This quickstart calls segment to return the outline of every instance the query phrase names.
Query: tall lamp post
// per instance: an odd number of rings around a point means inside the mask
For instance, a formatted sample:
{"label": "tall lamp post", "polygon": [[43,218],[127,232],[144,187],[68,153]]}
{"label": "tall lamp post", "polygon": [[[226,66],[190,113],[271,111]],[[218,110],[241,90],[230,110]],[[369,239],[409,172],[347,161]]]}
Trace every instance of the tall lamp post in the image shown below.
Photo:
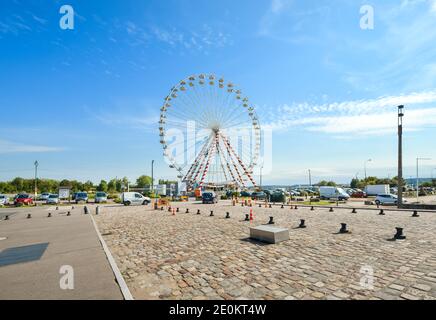
{"label": "tall lamp post", "polygon": [[367,178],[367,163],[372,161],[372,159],[367,159],[364,163],[364,175],[366,181]]}
{"label": "tall lamp post", "polygon": [[312,170],[308,169],[309,179],[309,186],[312,187],[312,182],[311,171]]}
{"label": "tall lamp post", "polygon": [[404,112],[403,111],[404,107],[405,106],[402,105],[398,106],[398,172],[397,176],[398,182],[398,205],[399,209],[402,206],[403,202],[403,178],[402,157],[402,129]]}
{"label": "tall lamp post", "polygon": [[151,190],[152,194],[154,191],[154,160],[152,160],[151,165],[151,173],[152,177]]}
{"label": "tall lamp post", "polygon": [[419,201],[419,161],[432,160],[429,158],[421,158],[417,157],[416,160],[416,194],[417,204]]}
{"label": "tall lamp post", "polygon": [[35,170],[35,189],[34,191],[35,195],[35,200],[37,196],[37,172],[39,164],[38,161],[36,161],[34,162]]}

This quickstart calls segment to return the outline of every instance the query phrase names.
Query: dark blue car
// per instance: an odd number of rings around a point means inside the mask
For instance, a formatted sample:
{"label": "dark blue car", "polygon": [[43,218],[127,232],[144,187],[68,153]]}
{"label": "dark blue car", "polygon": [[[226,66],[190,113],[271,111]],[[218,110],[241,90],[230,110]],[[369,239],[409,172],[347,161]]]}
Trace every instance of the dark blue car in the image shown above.
{"label": "dark blue car", "polygon": [[205,204],[209,203],[213,204],[218,202],[218,199],[215,193],[213,192],[206,192],[202,193],[202,203]]}

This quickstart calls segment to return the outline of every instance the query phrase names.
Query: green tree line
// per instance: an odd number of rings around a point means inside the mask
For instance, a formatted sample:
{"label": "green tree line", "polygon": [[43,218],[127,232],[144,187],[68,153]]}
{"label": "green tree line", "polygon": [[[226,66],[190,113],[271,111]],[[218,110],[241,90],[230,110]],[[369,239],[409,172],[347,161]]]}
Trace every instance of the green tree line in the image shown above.
{"label": "green tree line", "polygon": [[[114,192],[122,192],[124,187],[125,189],[129,185],[132,187],[143,188],[151,185],[151,177],[143,175],[136,179],[135,183],[130,183],[127,177],[120,179],[115,178],[108,181],[106,180],[101,180],[99,184],[95,184],[91,181],[82,182],[75,180],[71,180],[63,179],[65,180],[43,179],[37,179],[37,185],[38,193],[48,192],[53,193],[58,192],[59,187],[71,187],[72,192],[84,191],[89,192],[95,191]],[[35,189],[35,179],[26,179],[19,177],[15,177],[12,181],[0,182],[0,193],[5,193],[9,194],[25,192],[28,193],[33,193]],[[169,183],[173,183],[173,181],[159,180],[158,184]]]}

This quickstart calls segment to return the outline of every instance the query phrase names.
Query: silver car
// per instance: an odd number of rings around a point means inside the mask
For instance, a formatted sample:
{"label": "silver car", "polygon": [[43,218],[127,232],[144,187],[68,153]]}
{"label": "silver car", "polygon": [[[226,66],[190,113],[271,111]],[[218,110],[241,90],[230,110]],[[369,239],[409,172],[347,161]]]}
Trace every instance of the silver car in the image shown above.
{"label": "silver car", "polygon": [[390,194],[379,194],[381,195],[377,195],[375,199],[375,203],[378,205],[391,204],[396,204],[398,203],[398,199],[397,196]]}
{"label": "silver car", "polygon": [[7,196],[5,195],[0,195],[0,206],[9,204],[9,200]]}
{"label": "silver car", "polygon": [[40,194],[40,197],[39,195],[38,200],[46,201],[49,197],[51,194],[49,193],[45,193],[47,192]]}
{"label": "silver car", "polygon": [[97,192],[95,196],[95,203],[104,203],[108,201],[108,198],[106,193],[104,192]]}
{"label": "silver car", "polygon": [[50,194],[50,195],[46,201],[46,204],[59,204],[60,202],[59,196],[56,194]]}

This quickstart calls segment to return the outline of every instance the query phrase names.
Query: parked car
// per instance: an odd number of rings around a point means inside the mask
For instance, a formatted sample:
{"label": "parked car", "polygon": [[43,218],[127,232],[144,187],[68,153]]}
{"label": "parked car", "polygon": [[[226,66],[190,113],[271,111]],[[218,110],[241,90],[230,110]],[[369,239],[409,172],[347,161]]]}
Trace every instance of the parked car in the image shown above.
{"label": "parked car", "polygon": [[0,193],[0,207],[1,205],[5,205],[9,204],[9,200],[7,196],[5,195],[1,195]]}
{"label": "parked car", "polygon": [[74,199],[77,204],[80,202],[84,202],[88,203],[88,194],[85,192],[77,192],[75,195]]}
{"label": "parked car", "polygon": [[202,195],[202,202],[203,204],[210,203],[217,203],[218,201],[217,194],[216,196],[215,192],[203,192]]}
{"label": "parked car", "polygon": [[139,193],[135,192],[125,192],[121,194],[121,201],[125,206],[134,205],[148,205],[151,201],[150,197],[146,197]]}
{"label": "parked car", "polygon": [[242,191],[240,194],[241,197],[251,197],[251,193],[247,191]]}
{"label": "parked car", "polygon": [[37,200],[46,201],[49,197],[52,194],[45,192],[41,194],[40,194],[38,198],[37,199]]}
{"label": "parked car", "polygon": [[267,197],[266,193],[261,191],[262,192],[253,192],[251,196],[252,199],[255,200],[265,200]]}
{"label": "parked car", "polygon": [[32,205],[33,203],[33,199],[27,194],[20,194],[16,196],[14,200],[14,204],[15,206],[22,205]]}
{"label": "parked car", "polygon": [[351,195],[352,198],[366,198],[367,196],[366,192],[362,191],[363,190],[356,189]]}
{"label": "parked car", "polygon": [[60,202],[59,196],[56,194],[50,194],[47,200],[46,199],[46,204],[59,204]]}
{"label": "parked car", "polygon": [[398,202],[398,200],[397,196],[389,194],[379,194],[381,195],[377,195],[375,199],[375,203],[378,205],[389,204],[397,204]]}
{"label": "parked car", "polygon": [[97,192],[95,196],[95,203],[103,203],[108,201],[108,197],[106,193],[104,192]]}

